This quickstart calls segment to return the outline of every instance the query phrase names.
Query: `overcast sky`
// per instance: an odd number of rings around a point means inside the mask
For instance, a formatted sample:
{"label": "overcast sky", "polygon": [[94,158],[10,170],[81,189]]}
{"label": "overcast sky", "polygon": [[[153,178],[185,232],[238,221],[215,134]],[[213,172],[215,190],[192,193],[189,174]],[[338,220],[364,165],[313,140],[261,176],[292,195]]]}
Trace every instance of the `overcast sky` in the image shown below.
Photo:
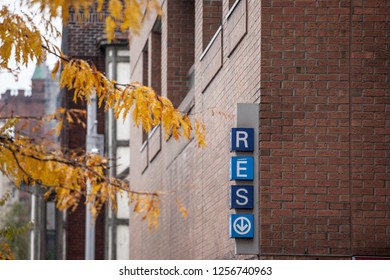
{"label": "overcast sky", "polygon": [[[12,74],[7,73],[0,69],[0,94],[4,92],[8,89],[31,89],[31,78],[33,74],[35,67],[35,63],[31,63],[28,68],[23,68],[19,75],[18,81],[16,81]],[[11,11],[17,11],[21,9],[19,5],[17,0],[0,0],[0,6],[7,5]],[[56,60],[53,56],[49,56],[47,62],[50,68],[52,68]],[[56,23],[57,28],[61,28],[60,20],[57,20]],[[56,43],[58,47],[60,44],[60,40]],[[36,21],[39,22],[39,19]]]}

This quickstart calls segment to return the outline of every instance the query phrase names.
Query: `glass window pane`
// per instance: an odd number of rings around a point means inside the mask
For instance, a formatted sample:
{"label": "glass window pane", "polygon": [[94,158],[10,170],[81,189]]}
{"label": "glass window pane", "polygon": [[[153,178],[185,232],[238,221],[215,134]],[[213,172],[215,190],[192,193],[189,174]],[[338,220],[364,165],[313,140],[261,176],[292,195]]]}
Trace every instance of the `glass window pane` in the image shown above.
{"label": "glass window pane", "polygon": [[116,80],[120,83],[121,83],[125,84],[130,83],[130,64],[127,62],[119,62],[117,65],[117,75]]}
{"label": "glass window pane", "polygon": [[118,50],[117,54],[118,56],[122,56],[129,57],[130,53],[129,50]]}
{"label": "glass window pane", "polygon": [[129,258],[129,227],[127,226],[118,226],[117,229],[117,259],[120,260],[128,260]]}
{"label": "glass window pane", "polygon": [[55,206],[54,202],[47,202],[46,205],[46,229],[49,230],[55,230]]}
{"label": "glass window pane", "polygon": [[121,147],[117,148],[117,173],[118,175],[124,171],[125,169],[129,167],[130,161],[130,151],[129,147]]}
{"label": "glass window pane", "polygon": [[110,62],[108,63],[107,76],[109,79],[113,79],[114,78],[113,75],[114,74],[113,71],[113,64],[114,63]]}
{"label": "glass window pane", "polygon": [[121,115],[117,121],[117,130],[116,134],[117,140],[129,140],[130,138],[130,118],[129,113],[124,121]]}
{"label": "glass window pane", "polygon": [[117,201],[118,205],[117,218],[122,219],[129,219],[130,215],[130,208],[128,204],[128,201],[127,196],[123,195],[117,195]]}

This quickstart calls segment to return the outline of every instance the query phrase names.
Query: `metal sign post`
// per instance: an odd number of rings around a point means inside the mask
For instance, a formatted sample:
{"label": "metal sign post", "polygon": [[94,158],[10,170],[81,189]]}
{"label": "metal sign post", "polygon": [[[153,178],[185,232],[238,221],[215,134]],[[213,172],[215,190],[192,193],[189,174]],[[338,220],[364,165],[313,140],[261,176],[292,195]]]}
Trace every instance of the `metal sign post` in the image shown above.
{"label": "metal sign post", "polygon": [[[90,102],[87,107],[87,126],[86,145],[86,149],[87,153],[98,153],[103,156],[104,136],[97,134],[97,109],[96,96],[93,96]],[[90,203],[86,203],[86,208],[85,231],[85,260],[95,260],[95,220],[91,213],[90,208]],[[89,181],[87,181],[87,196],[91,190],[91,185]]]}
{"label": "metal sign post", "polygon": [[259,199],[259,104],[240,104],[237,104],[237,121],[236,128],[232,128],[231,133],[231,152],[235,152],[237,156],[232,156],[230,160],[230,181],[236,181],[237,185],[230,186],[230,207],[235,209],[236,213],[230,215],[229,224],[230,237],[235,239],[235,253],[238,255],[255,255],[259,254]]}

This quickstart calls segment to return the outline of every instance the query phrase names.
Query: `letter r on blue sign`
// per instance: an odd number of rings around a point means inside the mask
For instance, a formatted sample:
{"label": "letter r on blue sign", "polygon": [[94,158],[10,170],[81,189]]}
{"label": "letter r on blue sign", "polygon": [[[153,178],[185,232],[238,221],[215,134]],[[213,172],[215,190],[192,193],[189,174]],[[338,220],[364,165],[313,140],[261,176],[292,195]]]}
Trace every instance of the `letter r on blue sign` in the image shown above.
{"label": "letter r on blue sign", "polygon": [[231,151],[254,151],[254,129],[252,128],[232,128],[231,131]]}

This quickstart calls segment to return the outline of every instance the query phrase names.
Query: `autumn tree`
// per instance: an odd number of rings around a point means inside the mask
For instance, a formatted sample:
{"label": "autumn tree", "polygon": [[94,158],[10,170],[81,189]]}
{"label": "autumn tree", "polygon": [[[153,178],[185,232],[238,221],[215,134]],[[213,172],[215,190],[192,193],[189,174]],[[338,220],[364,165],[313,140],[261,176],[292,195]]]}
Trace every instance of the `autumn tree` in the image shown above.
{"label": "autumn tree", "polygon": [[[19,130],[11,131],[16,127],[20,127],[32,120],[36,121],[38,126],[48,121],[57,120],[58,126],[54,133],[58,133],[64,124],[83,123],[83,112],[59,108],[54,114],[43,116],[0,116],[2,123],[0,127],[0,171],[10,179],[16,187],[25,184],[31,186],[38,185],[46,190],[46,196],[55,196],[56,206],[60,209],[75,209],[83,196],[91,205],[92,214],[97,215],[102,206],[108,201],[116,208],[116,196],[119,192],[127,196],[135,212],[139,213],[148,221],[149,227],[156,226],[159,213],[160,194],[156,193],[140,192],[135,190],[124,181],[117,178],[108,177],[106,171],[110,166],[110,161],[100,155],[62,149],[52,142],[48,142],[47,138],[40,140],[22,135]],[[152,88],[137,83],[121,84],[109,79],[93,65],[83,60],[69,57],[56,46],[52,44],[49,37],[44,36],[34,22],[31,10],[17,13],[2,5],[0,12],[0,68],[17,75],[15,68],[10,67],[11,56],[16,60],[17,67],[43,62],[49,53],[57,57],[57,62],[52,70],[52,75],[60,74],[60,86],[73,92],[73,102],[91,102],[92,95],[96,94],[98,105],[106,110],[113,110],[115,118],[124,117],[130,114],[135,125],[140,126],[147,131],[160,124],[164,131],[165,140],[171,137],[177,139],[184,138],[191,139],[194,135],[199,147],[205,146],[203,123],[196,120],[192,123],[187,115],[174,108],[170,100],[155,93]],[[115,30],[121,30],[136,34],[140,28],[144,14],[152,10],[160,13],[158,0],[107,0],[108,14],[105,20],[107,40],[115,40]],[[104,4],[105,0],[22,0],[30,9],[37,9],[48,17],[43,20],[47,33],[57,35],[59,33],[51,23],[53,18],[61,17],[64,25],[68,21],[69,9],[79,13],[88,14],[94,4],[100,12]],[[86,193],[86,181],[91,183],[91,193]],[[179,209],[186,215],[184,207],[179,203]]]}

